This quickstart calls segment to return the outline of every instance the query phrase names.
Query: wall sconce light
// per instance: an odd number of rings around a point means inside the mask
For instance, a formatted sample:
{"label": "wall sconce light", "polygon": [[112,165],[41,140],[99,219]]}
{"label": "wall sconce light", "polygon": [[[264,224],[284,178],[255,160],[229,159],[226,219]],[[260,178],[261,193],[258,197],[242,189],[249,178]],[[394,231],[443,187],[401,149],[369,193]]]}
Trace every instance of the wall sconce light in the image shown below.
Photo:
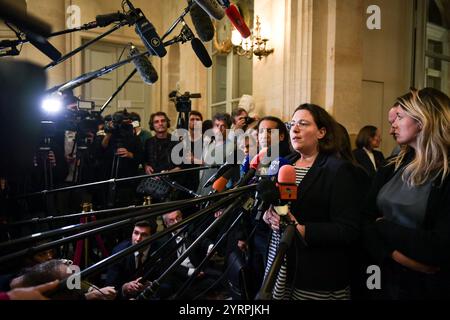
{"label": "wall sconce light", "polygon": [[232,37],[231,41],[235,49],[235,53],[241,56],[245,56],[250,59],[251,59],[253,55],[257,56],[259,60],[273,53],[274,49],[268,49],[267,44],[269,40],[267,36],[263,36],[261,30],[261,23],[258,16],[256,16],[256,26],[254,32],[249,38],[243,39],[237,30],[235,28],[232,32]]}

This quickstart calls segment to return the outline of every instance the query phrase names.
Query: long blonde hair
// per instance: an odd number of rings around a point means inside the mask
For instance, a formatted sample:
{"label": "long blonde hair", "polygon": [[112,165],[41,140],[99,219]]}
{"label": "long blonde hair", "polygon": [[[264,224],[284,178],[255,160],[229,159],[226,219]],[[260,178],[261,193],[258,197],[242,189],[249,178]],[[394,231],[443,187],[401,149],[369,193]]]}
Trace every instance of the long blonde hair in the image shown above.
{"label": "long blonde hair", "polygon": [[[421,90],[412,89],[411,92],[397,99],[397,103],[405,112],[409,116],[419,123],[421,130],[417,136],[417,144],[415,152],[415,157],[406,167],[403,174],[403,180],[407,182],[409,186],[417,186],[440,177],[442,183],[449,173],[450,126],[450,98],[439,90],[432,88],[425,88]],[[411,147],[402,148],[398,156],[393,159],[390,163],[394,163],[397,170]]]}

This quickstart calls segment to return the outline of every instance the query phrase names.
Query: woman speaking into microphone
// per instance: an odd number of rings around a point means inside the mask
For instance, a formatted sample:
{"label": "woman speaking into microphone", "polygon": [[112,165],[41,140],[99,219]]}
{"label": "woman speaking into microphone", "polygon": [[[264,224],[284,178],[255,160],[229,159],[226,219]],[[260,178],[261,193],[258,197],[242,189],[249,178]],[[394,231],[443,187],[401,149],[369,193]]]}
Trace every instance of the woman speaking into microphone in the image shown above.
{"label": "woman speaking into microphone", "polygon": [[[303,104],[296,109],[290,123],[290,139],[295,152],[288,157],[289,162],[296,168],[297,199],[292,203],[288,216],[296,225],[297,231],[305,241],[300,241],[299,237],[295,237],[289,248],[277,276],[272,294],[274,299],[350,299],[350,267],[352,247],[360,235],[360,202],[363,197],[363,190],[359,187],[358,176],[353,165],[339,156],[340,137],[336,121],[321,107],[311,104]],[[266,277],[275,258],[282,233],[280,226],[280,217],[272,207],[264,215],[264,221],[273,229],[268,253]]]}

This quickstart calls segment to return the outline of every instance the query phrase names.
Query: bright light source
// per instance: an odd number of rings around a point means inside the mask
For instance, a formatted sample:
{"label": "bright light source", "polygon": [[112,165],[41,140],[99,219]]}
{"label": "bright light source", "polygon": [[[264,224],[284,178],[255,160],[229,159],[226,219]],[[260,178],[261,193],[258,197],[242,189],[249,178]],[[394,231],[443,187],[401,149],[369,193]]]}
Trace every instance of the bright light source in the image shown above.
{"label": "bright light source", "polygon": [[61,97],[53,96],[52,97],[48,97],[43,100],[41,106],[44,111],[48,113],[58,113],[61,111],[62,107],[62,101]]}
{"label": "bright light source", "polygon": [[242,38],[238,30],[234,29],[233,29],[232,33],[232,37],[231,40],[233,45],[235,46],[239,46],[241,43],[242,42]]}

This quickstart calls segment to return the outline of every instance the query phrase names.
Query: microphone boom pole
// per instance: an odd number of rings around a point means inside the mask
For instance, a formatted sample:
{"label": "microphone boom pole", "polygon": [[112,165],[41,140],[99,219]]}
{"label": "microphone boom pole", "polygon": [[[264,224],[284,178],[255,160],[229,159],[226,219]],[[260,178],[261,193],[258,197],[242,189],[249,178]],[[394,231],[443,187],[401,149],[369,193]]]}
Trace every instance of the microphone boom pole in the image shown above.
{"label": "microphone boom pole", "polygon": [[168,176],[200,170],[206,170],[215,168],[219,167],[216,165],[207,166],[190,168],[169,172],[159,173],[148,175],[142,175],[130,177],[115,179],[116,178],[101,181],[78,185],[55,189],[49,190],[45,190],[37,192],[27,194],[16,197],[19,198],[25,198],[33,196],[44,195],[52,193],[64,191],[68,191],[76,189],[88,187],[92,187],[100,185],[109,183],[114,184],[119,182],[123,182],[136,180],[155,177],[164,176]]}
{"label": "microphone boom pole", "polygon": [[[185,207],[214,198],[231,195],[230,194],[245,192],[255,186],[250,186],[242,188],[228,191],[218,194],[187,200],[183,200],[170,204],[165,204],[164,208],[160,209],[155,212],[149,212],[145,213],[146,209],[106,219],[87,223],[68,226],[59,229],[35,234],[6,242],[0,243],[0,249],[22,245],[32,242],[73,233],[85,230],[90,230],[83,233],[79,233],[56,241],[57,245],[72,241],[93,234],[117,228],[121,226],[133,223],[136,219],[140,220],[160,215],[170,211],[181,207]],[[49,243],[35,248],[30,248],[0,257],[0,263],[31,253],[38,252],[53,247],[54,244]],[[121,219],[128,219],[127,221]],[[106,226],[101,226],[106,224]]]}
{"label": "microphone boom pole", "polygon": [[171,233],[206,214],[213,212],[219,208],[237,197],[232,195],[231,196],[223,199],[211,206],[198,212],[176,224],[162,231],[155,234],[139,243],[135,244],[104,259],[87,268],[80,272],[60,281],[59,287],[58,288],[59,290],[67,288],[66,284],[68,279],[75,277],[86,278],[102,270],[115,262],[120,260],[136,251],[148,246],[155,241]]}

